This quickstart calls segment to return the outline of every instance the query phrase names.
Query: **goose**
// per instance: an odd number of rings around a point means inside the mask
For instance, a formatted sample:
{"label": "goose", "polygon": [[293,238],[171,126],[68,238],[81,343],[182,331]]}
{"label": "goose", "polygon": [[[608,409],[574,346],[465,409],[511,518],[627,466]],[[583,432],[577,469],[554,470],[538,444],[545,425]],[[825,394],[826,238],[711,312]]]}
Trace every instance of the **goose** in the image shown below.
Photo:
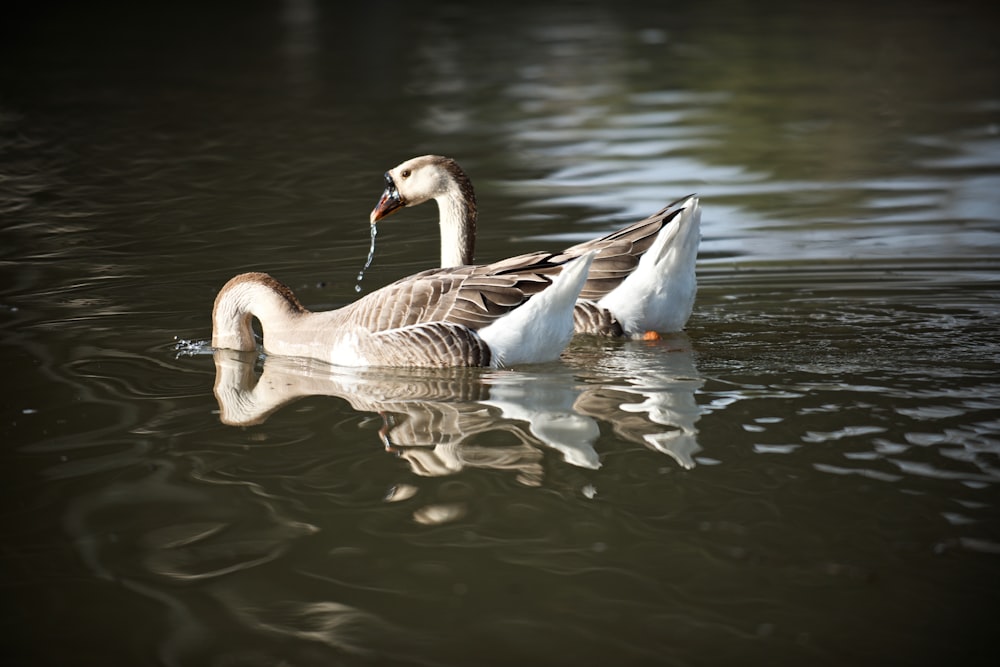
{"label": "goose", "polygon": [[[602,237],[572,246],[554,256],[563,259],[597,252],[574,312],[575,332],[613,336],[657,338],[659,333],[683,330],[692,312],[696,290],[695,264],[700,238],[700,204],[697,196],[691,195],[671,203],[649,217]],[[470,179],[454,159],[438,155],[426,155],[410,159],[384,173],[385,188],[370,216],[371,225],[404,207],[412,207],[433,199],[438,203],[441,240],[440,267],[457,267],[473,263],[478,214],[475,193]]]}
{"label": "goose", "polygon": [[263,272],[248,272],[232,277],[219,292],[213,305],[213,348],[252,351],[257,349],[251,326],[253,317],[259,321],[263,334],[263,348],[270,354],[318,359],[337,366],[377,366],[420,367],[479,366],[496,368],[556,360],[573,335],[573,309],[595,253],[575,258],[542,257],[535,261],[505,260],[488,265],[428,270],[397,281],[339,309],[314,312],[303,307],[290,288]]}

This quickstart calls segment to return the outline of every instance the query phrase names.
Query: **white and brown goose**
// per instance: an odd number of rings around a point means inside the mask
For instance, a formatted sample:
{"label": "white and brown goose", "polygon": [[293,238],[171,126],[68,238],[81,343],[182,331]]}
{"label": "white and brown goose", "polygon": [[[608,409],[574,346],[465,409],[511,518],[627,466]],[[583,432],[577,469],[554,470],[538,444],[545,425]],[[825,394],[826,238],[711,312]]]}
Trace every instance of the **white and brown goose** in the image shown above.
{"label": "white and brown goose", "polygon": [[369,294],[355,302],[336,310],[313,312],[304,307],[289,288],[265,273],[243,273],[229,280],[218,293],[213,310],[213,347],[248,351],[257,349],[251,322],[256,317],[262,330],[264,350],[269,354],[314,358],[334,365],[420,367],[470,366],[499,367],[556,360],[573,335],[573,309],[593,257],[593,253],[578,258],[545,256],[531,262],[505,260],[489,265],[429,270],[407,277]]}
{"label": "white and brown goose", "polygon": [[[698,198],[692,195],[672,203],[645,219],[605,236],[566,248],[553,256],[546,253],[529,254],[507,260],[529,263],[536,257],[551,257],[564,260],[596,252],[574,312],[575,332],[634,337],[648,336],[653,332],[682,331],[691,314],[696,292],[695,264],[700,240],[700,208]],[[438,203],[441,240],[441,267],[455,267],[473,264],[478,213],[473,185],[467,175],[453,159],[436,155],[424,155],[406,161],[385,173],[385,188],[369,219],[372,225],[401,208],[434,200]]]}

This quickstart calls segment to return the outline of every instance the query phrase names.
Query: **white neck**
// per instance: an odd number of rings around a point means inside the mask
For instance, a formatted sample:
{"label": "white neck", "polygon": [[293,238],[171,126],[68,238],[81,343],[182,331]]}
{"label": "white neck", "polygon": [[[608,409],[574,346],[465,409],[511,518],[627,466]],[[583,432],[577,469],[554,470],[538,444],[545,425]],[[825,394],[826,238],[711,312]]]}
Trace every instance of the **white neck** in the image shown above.
{"label": "white neck", "polygon": [[441,238],[441,247],[440,268],[468,265],[474,263],[474,251],[476,228],[476,211],[474,202],[470,205],[463,196],[459,187],[455,185],[442,194],[435,198],[439,208],[439,222]]}
{"label": "white neck", "polygon": [[273,339],[279,341],[305,312],[299,304],[290,300],[289,296],[274,289],[271,285],[253,281],[233,280],[218,294],[213,311],[213,347],[252,351],[256,348],[251,326],[251,321],[255,316],[261,324],[266,342],[270,333]]}

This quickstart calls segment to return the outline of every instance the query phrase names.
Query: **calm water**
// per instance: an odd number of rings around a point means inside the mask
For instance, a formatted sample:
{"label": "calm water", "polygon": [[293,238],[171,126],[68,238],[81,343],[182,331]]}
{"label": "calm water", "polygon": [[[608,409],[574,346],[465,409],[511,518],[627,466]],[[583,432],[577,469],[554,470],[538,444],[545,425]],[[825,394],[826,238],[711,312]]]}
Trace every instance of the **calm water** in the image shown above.
{"label": "calm water", "polygon": [[[352,8],[302,1],[34,7],[0,27],[0,346],[6,378],[2,410],[2,652],[8,665],[442,665],[993,664],[1000,579],[1000,52],[994,12],[984,3],[845,3],[805,10],[796,3],[505,3],[502,9],[474,12],[461,3],[360,3]],[[304,361],[207,350],[215,291],[239,270],[268,270],[316,309],[350,302],[369,247],[368,213],[380,194],[384,169],[426,151],[452,155],[469,170],[480,196],[480,260],[564,245],[614,229],[692,191],[701,194],[704,213],[698,301],[687,331],[658,342],[575,341],[559,363],[501,371],[346,371]],[[365,292],[437,261],[436,210],[429,206],[400,213],[380,226],[375,257],[360,286]]]}

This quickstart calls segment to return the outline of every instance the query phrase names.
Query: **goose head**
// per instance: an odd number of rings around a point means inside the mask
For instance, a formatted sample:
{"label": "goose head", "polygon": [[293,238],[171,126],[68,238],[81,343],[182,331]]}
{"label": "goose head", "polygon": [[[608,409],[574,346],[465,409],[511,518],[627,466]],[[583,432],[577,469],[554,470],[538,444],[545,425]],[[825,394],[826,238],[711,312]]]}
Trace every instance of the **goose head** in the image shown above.
{"label": "goose head", "polygon": [[437,155],[426,155],[410,159],[385,172],[385,188],[370,215],[370,221],[372,225],[402,208],[415,206],[434,199],[438,204],[442,243],[442,267],[466,265],[473,263],[477,210],[476,199],[471,182],[460,166],[452,159]]}

